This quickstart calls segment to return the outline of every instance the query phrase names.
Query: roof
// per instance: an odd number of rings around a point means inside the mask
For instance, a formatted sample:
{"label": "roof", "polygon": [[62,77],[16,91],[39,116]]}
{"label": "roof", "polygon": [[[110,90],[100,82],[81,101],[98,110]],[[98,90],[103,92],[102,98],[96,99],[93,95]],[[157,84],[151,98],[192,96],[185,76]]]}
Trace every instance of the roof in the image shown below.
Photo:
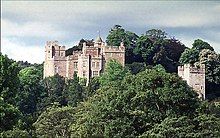
{"label": "roof", "polygon": [[101,37],[99,36],[98,36],[95,41],[97,43],[103,42]]}

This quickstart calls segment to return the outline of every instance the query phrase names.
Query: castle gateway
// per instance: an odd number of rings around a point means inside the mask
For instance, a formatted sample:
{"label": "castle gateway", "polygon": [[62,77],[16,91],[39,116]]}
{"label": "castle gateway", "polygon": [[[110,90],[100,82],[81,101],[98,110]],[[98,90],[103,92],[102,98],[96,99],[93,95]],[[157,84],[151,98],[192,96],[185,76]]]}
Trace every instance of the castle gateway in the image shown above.
{"label": "castle gateway", "polygon": [[125,47],[122,42],[120,46],[107,46],[102,40],[100,36],[95,40],[95,41],[92,46],[88,45],[84,42],[83,45],[82,51],[73,51],[72,55],[65,56],[65,52],[66,51],[65,46],[60,46],[57,41],[49,41],[46,43],[45,50],[44,76],[44,77],[55,76],[53,75],[58,74],[64,77],[69,78],[73,78],[74,73],[76,73],[78,77],[82,78],[86,78],[88,82],[91,77],[100,76],[100,75],[104,70],[105,65],[109,60],[114,59],[116,60],[124,66],[125,62]]}

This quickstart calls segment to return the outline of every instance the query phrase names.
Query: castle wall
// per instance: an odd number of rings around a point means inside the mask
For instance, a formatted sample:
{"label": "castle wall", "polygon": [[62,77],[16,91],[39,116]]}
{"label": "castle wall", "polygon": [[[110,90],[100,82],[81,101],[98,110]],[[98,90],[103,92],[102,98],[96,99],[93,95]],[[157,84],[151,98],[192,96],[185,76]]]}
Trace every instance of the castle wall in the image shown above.
{"label": "castle wall", "polygon": [[123,67],[125,64],[125,48],[122,42],[121,45],[119,47],[113,46],[106,46],[104,49],[104,54],[106,62],[107,62],[113,59],[117,60],[118,62],[122,64]]}
{"label": "castle wall", "polygon": [[83,47],[82,51],[73,51],[73,55],[65,56],[65,46],[59,46],[57,41],[49,41],[46,43],[45,50],[44,76],[45,77],[53,76],[57,73],[62,76],[69,78],[73,78],[74,73],[77,73],[78,77],[82,78],[86,78],[88,83],[91,77],[100,76],[100,74],[104,71],[105,63],[111,60],[112,59],[114,59],[118,61],[124,66],[125,60],[125,48],[123,44],[123,43],[119,46],[105,46],[105,45],[104,41],[103,43],[100,37],[99,37],[98,41],[94,43],[94,46],[87,46],[86,43],[83,43]]}
{"label": "castle wall", "polygon": [[178,69],[178,74],[183,80],[187,81],[187,84],[193,88],[199,95],[199,97],[205,99],[205,66],[201,65],[201,67],[199,68],[192,66],[188,64],[187,64],[183,66],[179,66]]}

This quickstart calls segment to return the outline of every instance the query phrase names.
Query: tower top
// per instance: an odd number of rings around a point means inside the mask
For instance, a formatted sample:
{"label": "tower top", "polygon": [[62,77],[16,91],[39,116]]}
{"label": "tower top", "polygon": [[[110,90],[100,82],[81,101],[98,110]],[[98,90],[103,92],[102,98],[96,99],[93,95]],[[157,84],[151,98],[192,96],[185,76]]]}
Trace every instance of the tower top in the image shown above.
{"label": "tower top", "polygon": [[101,37],[99,36],[98,36],[95,41],[95,43],[99,43],[103,42]]}

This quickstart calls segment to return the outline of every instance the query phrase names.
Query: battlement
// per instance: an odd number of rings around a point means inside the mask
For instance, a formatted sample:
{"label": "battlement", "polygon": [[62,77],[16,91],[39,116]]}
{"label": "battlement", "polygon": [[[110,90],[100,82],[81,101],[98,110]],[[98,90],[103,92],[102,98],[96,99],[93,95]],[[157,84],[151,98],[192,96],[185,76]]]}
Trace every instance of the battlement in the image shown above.
{"label": "battlement", "polygon": [[191,64],[186,64],[182,66],[179,66],[178,69],[178,74],[182,79],[186,81],[189,86],[193,87],[194,90],[197,91],[197,92],[201,98],[205,99],[205,65],[201,64],[200,66],[190,65]]}
{"label": "battlement", "polygon": [[105,46],[105,52],[124,52],[125,50],[125,48],[122,42],[120,46]]}
{"label": "battlement", "polygon": [[88,83],[90,78],[93,77],[98,76],[104,71],[105,63],[106,63],[112,59],[114,59],[121,63],[124,67],[125,57],[125,48],[122,42],[120,46],[106,46],[105,41],[104,43],[99,35],[95,41],[91,41],[88,43],[84,42],[83,45],[82,50],[74,51],[70,51],[73,53],[66,55],[65,46],[60,46],[60,44],[56,41],[46,41],[45,52],[44,73],[44,77],[52,76],[56,74],[57,73],[63,77],[72,78],[74,73],[77,73],[78,77],[85,78],[87,79],[87,85]]}
{"label": "battlement", "polygon": [[58,42],[59,41],[48,41],[46,42],[46,46],[47,48],[45,49],[50,49],[54,48],[54,50],[56,50],[57,52],[57,50],[61,51],[65,51],[65,46],[60,46]]}
{"label": "battlement", "polygon": [[182,71],[186,70],[184,71],[188,70],[190,74],[191,73],[205,73],[205,66],[206,65],[202,64],[199,66],[197,66],[189,64],[184,64],[186,65],[180,66],[178,68],[178,72]]}

